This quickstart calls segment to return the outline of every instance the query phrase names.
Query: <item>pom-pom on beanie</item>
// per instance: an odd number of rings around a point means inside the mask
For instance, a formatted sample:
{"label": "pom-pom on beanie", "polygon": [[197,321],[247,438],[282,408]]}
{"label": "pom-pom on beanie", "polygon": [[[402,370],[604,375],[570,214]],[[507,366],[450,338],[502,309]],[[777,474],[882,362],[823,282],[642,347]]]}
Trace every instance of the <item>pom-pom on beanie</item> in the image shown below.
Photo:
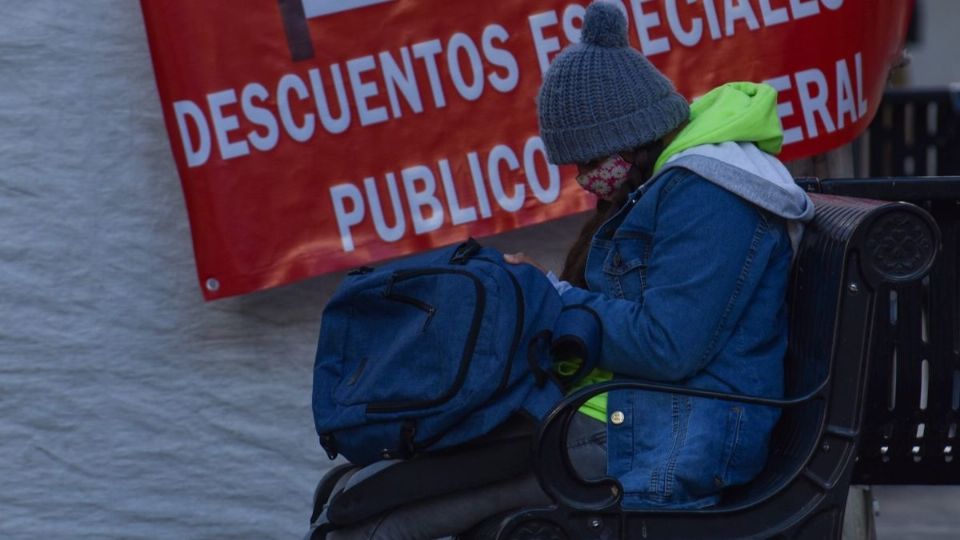
{"label": "pom-pom on beanie", "polygon": [[557,164],[584,163],[660,139],[689,118],[689,105],[673,86],[641,53],[629,46],[626,18],[618,6],[610,2],[596,1],[587,7],[581,32],[581,42],[568,47],[557,56],[545,74],[538,98],[538,112],[540,131],[550,161]]}

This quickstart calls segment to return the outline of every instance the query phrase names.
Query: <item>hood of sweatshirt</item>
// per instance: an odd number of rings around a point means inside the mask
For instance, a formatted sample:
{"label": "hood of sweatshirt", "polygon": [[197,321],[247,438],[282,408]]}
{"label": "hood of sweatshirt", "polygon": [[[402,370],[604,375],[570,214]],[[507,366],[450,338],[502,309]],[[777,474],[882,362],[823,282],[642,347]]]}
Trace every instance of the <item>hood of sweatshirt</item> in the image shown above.
{"label": "hood of sweatshirt", "polygon": [[814,206],[803,189],[797,186],[789,172],[775,156],[781,150],[783,134],[781,125],[776,109],[777,91],[769,85],[740,82],[726,84],[711,91],[692,104],[689,122],[665,148],[654,167],[657,174],[676,167],[686,168],[764,209],[787,220],[805,222],[813,218]]}

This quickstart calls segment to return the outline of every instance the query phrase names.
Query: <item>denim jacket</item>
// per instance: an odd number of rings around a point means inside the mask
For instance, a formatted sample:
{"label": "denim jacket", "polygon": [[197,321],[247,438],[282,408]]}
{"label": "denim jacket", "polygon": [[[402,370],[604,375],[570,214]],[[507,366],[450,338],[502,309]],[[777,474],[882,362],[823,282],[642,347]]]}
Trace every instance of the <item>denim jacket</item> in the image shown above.
{"label": "denim jacket", "polygon": [[[590,305],[604,324],[599,366],[614,373],[615,377],[674,383],[687,387],[774,397],[783,395],[783,360],[787,343],[787,312],[785,297],[793,251],[787,224],[812,219],[812,205],[779,162],[747,142],[702,146],[676,156],[658,175],[633,194],[623,208],[599,229],[593,240],[586,268],[587,289],[571,288],[563,293],[564,302]],[[626,507],[700,508],[717,503],[722,487],[748,482],[765,464],[769,437],[780,412],[771,408],[654,392],[620,391],[608,397],[608,473],[622,482]]]}

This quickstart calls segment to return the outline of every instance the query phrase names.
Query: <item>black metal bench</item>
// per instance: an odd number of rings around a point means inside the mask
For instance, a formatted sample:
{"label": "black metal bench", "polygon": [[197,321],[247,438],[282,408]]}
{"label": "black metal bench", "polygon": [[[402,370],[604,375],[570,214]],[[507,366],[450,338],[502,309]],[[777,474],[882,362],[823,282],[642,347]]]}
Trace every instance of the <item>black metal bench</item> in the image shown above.
{"label": "black metal bench", "polygon": [[871,375],[865,403],[865,421],[852,482],[862,484],[960,484],[960,464],[954,460],[959,451],[958,428],[960,421],[960,215],[960,177],[898,178],[855,180],[824,180],[814,188],[824,193],[889,200],[905,200],[925,209],[937,222],[942,235],[940,252],[928,276],[908,283],[881,286],[877,292],[876,331],[871,356]]}
{"label": "black metal bench", "polygon": [[[960,374],[956,276],[957,223],[945,201],[960,194],[960,179],[950,187],[931,183],[920,196],[905,197],[895,182],[805,181],[819,212],[807,229],[794,265],[790,294],[790,342],[786,365],[787,400],[728,395],[639,382],[610,382],[567,397],[539,428],[532,461],[541,483],[556,504],[547,508],[528,508],[490,519],[463,535],[462,539],[767,538],[839,538],[850,480],[866,483],[924,483],[939,476],[947,483],[960,483],[950,459],[934,459],[954,437]],[[783,407],[784,413],[776,429],[766,469],[751,484],[729,489],[718,506],[696,511],[642,511],[619,508],[620,486],[612,479],[589,483],[575,475],[563,450],[567,423],[582,403],[595,394],[628,388],[662,391]],[[918,201],[946,225],[944,240],[950,245],[926,280],[940,242],[940,231],[929,213],[917,205],[840,197],[836,193]],[[926,408],[920,407],[921,368],[910,363],[919,355],[928,360],[927,374],[947,373],[948,382],[927,383]],[[924,335],[919,335],[921,318],[952,309],[950,318],[930,324]],[[945,339],[951,355],[933,355],[934,339]],[[892,410],[888,407],[893,369],[896,374],[897,405]],[[915,431],[921,422],[925,431],[919,440]],[[891,317],[893,297],[896,302],[896,317]],[[896,368],[890,368],[895,346]],[[315,514],[322,507],[322,493]]]}
{"label": "black metal bench", "polygon": [[[813,195],[819,213],[806,232],[794,268],[790,294],[791,336],[786,366],[788,399],[778,400],[718,394],[638,382],[611,382],[576,393],[555,409],[539,431],[534,462],[541,484],[557,504],[549,508],[525,509],[482,524],[471,536],[503,539],[564,538],[840,538],[848,488],[856,469],[859,482],[878,478],[878,466],[894,477],[893,458],[917,455],[915,440],[901,441],[905,433],[924,421],[934,426],[933,416],[947,418],[944,407],[920,409],[918,391],[906,389],[909,381],[920,380],[920,369],[908,368],[902,359],[897,368],[908,372],[898,377],[903,418],[887,408],[890,370],[873,367],[884,359],[883,346],[904,348],[897,358],[906,358],[905,324],[915,318],[919,329],[920,290],[946,270],[954,278],[953,297],[944,301],[956,309],[955,260],[940,265],[930,281],[925,280],[939,245],[939,231],[929,214],[914,205],[821,195]],[[626,510],[619,507],[619,485],[614,481],[586,482],[575,474],[562,451],[566,424],[583,402],[599,393],[630,388],[672,392],[779,406],[784,409],[764,472],[749,485],[727,490],[720,505],[698,511]],[[829,193],[852,191],[841,182],[807,181],[808,190]],[[897,332],[890,332],[890,291],[899,293]],[[909,458],[901,479],[919,484],[911,475],[920,463]],[[950,433],[937,434],[936,446]],[[956,243],[955,228],[946,234]],[[858,444],[864,439],[858,465]]]}

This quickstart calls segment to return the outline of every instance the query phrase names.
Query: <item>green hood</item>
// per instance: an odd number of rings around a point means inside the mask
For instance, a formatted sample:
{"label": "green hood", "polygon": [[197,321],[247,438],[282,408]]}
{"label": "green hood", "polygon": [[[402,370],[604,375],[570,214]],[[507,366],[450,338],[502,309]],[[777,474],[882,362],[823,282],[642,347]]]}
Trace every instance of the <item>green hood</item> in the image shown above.
{"label": "green hood", "polygon": [[777,112],[777,91],[770,85],[745,82],[727,83],[712,90],[691,104],[689,122],[664,150],[655,164],[654,171],[659,171],[669,158],[683,151],[699,145],[729,142],[754,142],[760,150],[773,155],[779,154],[782,146],[783,131]]}

